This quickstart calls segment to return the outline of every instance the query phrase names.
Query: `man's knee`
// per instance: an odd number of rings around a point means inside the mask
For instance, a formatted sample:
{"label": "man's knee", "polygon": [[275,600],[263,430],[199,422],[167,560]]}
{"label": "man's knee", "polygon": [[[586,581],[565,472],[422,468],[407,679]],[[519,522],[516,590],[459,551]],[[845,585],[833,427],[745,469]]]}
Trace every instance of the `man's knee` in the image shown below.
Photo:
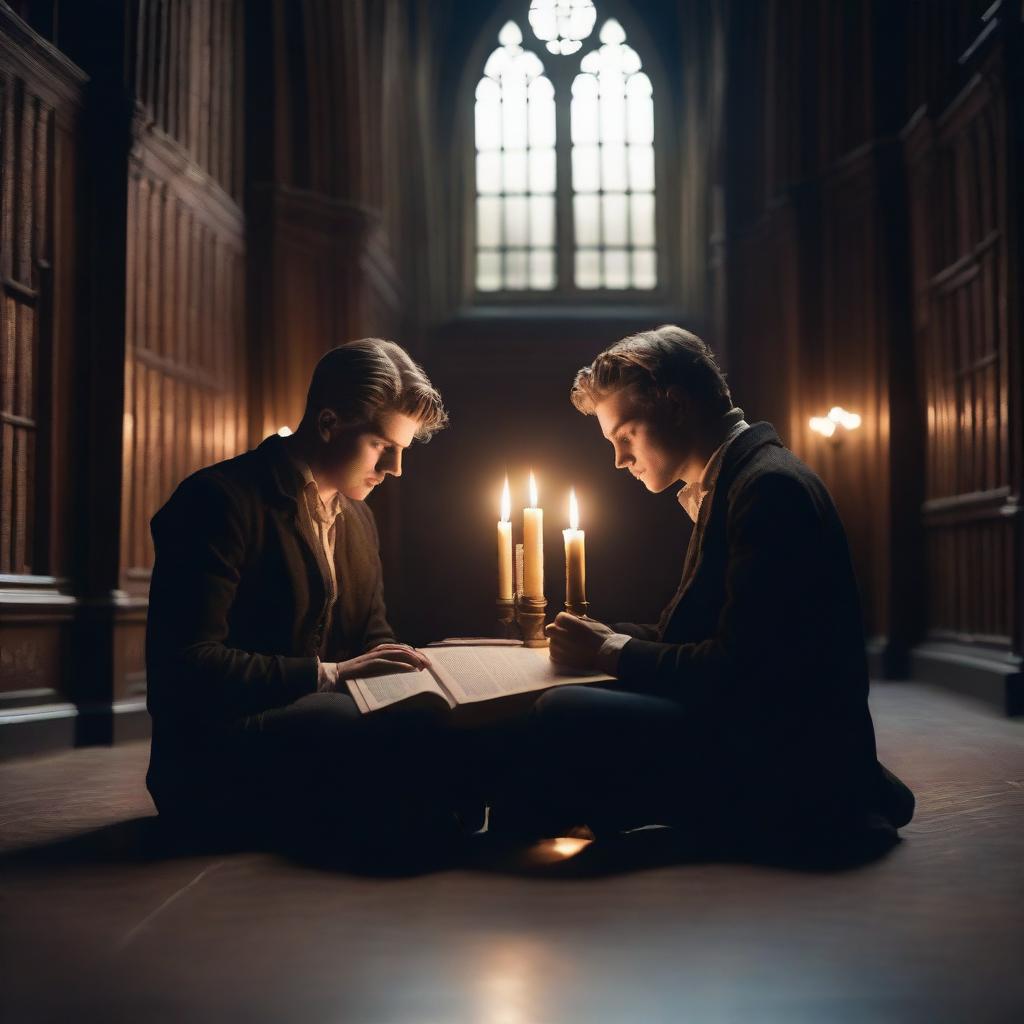
{"label": "man's knee", "polygon": [[576,719],[593,703],[593,696],[582,686],[569,685],[551,689],[543,693],[533,705],[533,718],[545,727],[557,727],[563,723]]}

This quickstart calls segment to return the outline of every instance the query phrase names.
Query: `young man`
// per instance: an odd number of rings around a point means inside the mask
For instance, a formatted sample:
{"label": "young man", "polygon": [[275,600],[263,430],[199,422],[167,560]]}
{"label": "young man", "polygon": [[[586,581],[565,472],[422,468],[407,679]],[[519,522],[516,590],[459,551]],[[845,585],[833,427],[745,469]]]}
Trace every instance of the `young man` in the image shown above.
{"label": "young man", "polygon": [[610,830],[654,823],[676,824],[749,838],[807,834],[847,836],[864,828],[894,829],[909,821],[914,804],[910,791],[877,763],[858,593],[843,527],[822,480],[785,448],[769,423],[747,425],[709,348],[698,337],[673,325],[620,340],[578,373],[570,397],[579,411],[594,416],[614,452],[615,467],[629,472],[654,494],[683,480],[678,496],[683,513],[694,524],[679,588],[655,625],[606,624],[562,613],[547,628],[553,659],[617,676],[614,688],[571,687],[550,691],[535,706],[535,723],[547,768],[551,813]]}
{"label": "young man", "polygon": [[194,822],[222,822],[372,834],[443,810],[416,786],[424,774],[417,760],[431,756],[436,733],[417,714],[362,716],[346,689],[347,678],[417,669],[425,657],[396,641],[385,614],[376,525],[365,498],[389,476],[401,476],[404,453],[415,439],[426,440],[448,420],[440,397],[423,372],[397,344],[368,338],[329,350],[314,369],[303,419],[292,437],[270,436],[255,449],[187,477],[151,522],[156,554],[151,586],[147,636],[148,705],[154,723],[148,787],[162,816]]}

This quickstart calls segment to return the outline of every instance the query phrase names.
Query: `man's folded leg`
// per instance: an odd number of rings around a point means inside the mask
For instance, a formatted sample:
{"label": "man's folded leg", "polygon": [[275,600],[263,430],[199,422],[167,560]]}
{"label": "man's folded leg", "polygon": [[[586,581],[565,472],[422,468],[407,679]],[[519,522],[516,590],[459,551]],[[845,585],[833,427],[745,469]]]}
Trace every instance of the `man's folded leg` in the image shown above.
{"label": "man's folded leg", "polygon": [[420,708],[395,708],[364,716],[347,693],[310,694],[292,704],[244,719],[226,738],[223,759],[225,773],[243,815],[254,817],[272,843],[331,843],[358,848],[386,847],[390,844],[433,842],[437,831],[453,826],[452,799],[441,764],[448,756],[443,712]]}

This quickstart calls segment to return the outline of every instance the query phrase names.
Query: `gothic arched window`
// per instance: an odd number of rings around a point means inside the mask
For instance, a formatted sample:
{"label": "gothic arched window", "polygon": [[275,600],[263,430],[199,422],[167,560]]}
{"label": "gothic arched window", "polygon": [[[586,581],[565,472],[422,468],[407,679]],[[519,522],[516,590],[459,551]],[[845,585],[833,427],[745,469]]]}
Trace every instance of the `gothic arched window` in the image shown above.
{"label": "gothic arched window", "polygon": [[595,44],[591,37],[599,15],[592,0],[532,0],[528,19],[534,38],[527,41],[517,22],[508,20],[498,34],[498,47],[489,55],[476,90],[475,117],[476,167],[476,286],[478,293],[565,293],[650,291],[659,285],[656,236],[653,89],[637,52],[628,45],[622,24],[610,17],[602,22]]}

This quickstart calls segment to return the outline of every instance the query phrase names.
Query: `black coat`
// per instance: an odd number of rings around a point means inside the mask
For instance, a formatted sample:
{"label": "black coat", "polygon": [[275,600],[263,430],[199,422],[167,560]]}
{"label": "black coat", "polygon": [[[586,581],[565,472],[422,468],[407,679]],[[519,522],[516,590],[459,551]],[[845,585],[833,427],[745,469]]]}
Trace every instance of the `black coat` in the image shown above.
{"label": "black coat", "polygon": [[759,422],[740,434],[726,451],[706,523],[699,562],[690,581],[654,626],[616,625],[633,637],[621,651],[617,672],[625,687],[677,700],[689,713],[692,743],[701,751],[701,764],[740,801],[820,809],[870,806],[880,781],[868,703],[868,676],[859,596],[843,526],[824,483],[782,444],[771,425]]}
{"label": "black coat", "polygon": [[203,763],[227,728],[245,716],[288,704],[317,688],[317,654],[330,661],[344,660],[394,638],[384,607],[377,532],[371,509],[361,501],[346,501],[336,525],[335,563],[339,593],[332,615],[328,615],[328,569],[301,504],[303,480],[285,451],[276,434],[244,454],[199,471],[183,481],[151,523],[156,555],[150,590],[146,648],[148,705],[154,724],[149,782],[157,802],[170,785],[181,790],[182,772],[204,774]]}

